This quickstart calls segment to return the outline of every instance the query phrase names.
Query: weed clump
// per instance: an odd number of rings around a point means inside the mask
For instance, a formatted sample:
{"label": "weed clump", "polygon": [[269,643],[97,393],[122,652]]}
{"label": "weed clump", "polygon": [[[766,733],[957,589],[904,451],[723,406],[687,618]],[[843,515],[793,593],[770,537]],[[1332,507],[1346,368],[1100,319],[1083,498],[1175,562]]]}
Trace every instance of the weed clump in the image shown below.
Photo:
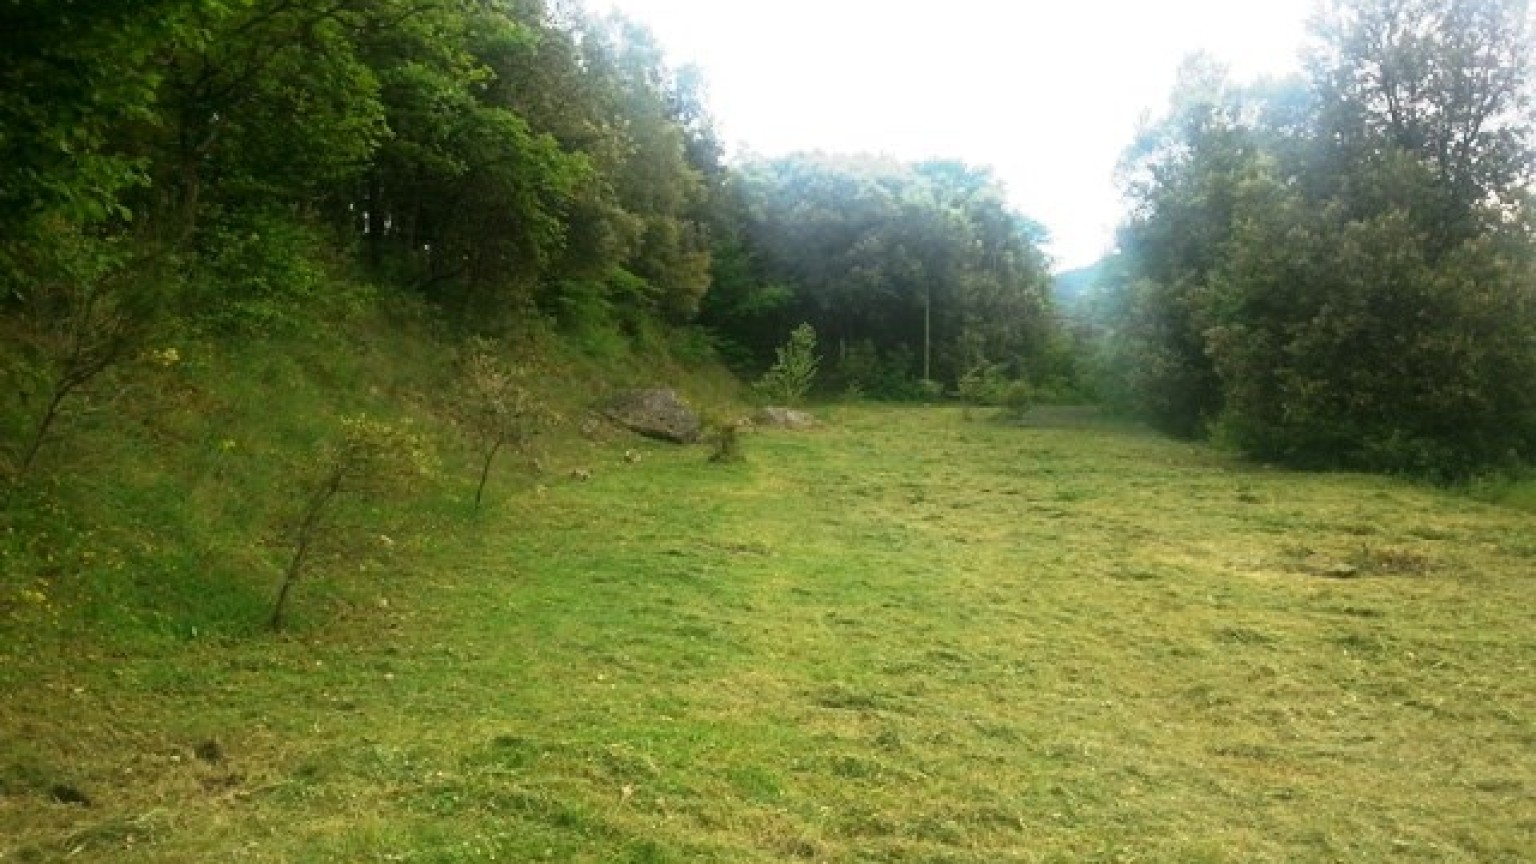
{"label": "weed clump", "polygon": [[745,461],[745,455],[742,448],[743,428],[744,424],[736,421],[727,421],[716,424],[710,439],[711,451],[709,462],[719,464],[733,464]]}

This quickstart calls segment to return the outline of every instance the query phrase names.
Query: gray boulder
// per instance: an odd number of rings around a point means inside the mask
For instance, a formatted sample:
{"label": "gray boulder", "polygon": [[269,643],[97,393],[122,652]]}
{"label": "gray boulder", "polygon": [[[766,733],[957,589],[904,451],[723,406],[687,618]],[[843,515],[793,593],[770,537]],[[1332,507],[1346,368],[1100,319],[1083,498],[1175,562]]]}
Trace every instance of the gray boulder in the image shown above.
{"label": "gray boulder", "polygon": [[820,423],[816,418],[808,413],[785,407],[770,406],[762,408],[753,416],[753,424],[760,427],[794,430],[804,430],[818,427]]}
{"label": "gray boulder", "polygon": [[620,392],[604,401],[598,409],[603,416],[618,425],[643,436],[684,444],[696,443],[701,435],[702,423],[698,415],[673,389],[645,389]]}

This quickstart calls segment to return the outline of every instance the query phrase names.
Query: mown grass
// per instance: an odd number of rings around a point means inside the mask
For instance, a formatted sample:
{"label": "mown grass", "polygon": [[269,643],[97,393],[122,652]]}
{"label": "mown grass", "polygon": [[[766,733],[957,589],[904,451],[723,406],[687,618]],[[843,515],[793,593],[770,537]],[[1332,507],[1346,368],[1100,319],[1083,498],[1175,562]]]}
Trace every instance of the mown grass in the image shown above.
{"label": "mown grass", "polygon": [[120,644],[34,623],[0,645],[0,861],[927,861],[1526,861],[1536,852],[1536,695],[1529,599],[1536,584],[1536,537],[1529,514],[1386,479],[1272,471],[1075,412],[1039,409],[1024,428],[964,418],[959,408],[828,407],[824,430],[750,435],[743,465],[708,465],[705,452],[616,440],[559,447],[543,479],[527,479],[473,523],[436,522],[440,534],[391,566],[343,577],[303,629],[280,638],[251,632]]}

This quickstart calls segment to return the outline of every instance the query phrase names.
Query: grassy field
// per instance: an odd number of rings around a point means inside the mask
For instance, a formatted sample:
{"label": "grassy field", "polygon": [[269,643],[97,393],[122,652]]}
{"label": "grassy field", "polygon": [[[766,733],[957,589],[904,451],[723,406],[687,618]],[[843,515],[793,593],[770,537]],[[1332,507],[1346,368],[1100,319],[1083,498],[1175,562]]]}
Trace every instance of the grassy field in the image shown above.
{"label": "grassy field", "polygon": [[1536,529],[1531,514],[1386,479],[1272,471],[1075,412],[1041,409],[1023,428],[966,418],[958,408],[826,408],[824,430],[750,435],[744,465],[708,465],[703,453],[617,440],[562,452],[542,482],[381,573],[305,588],[308,613],[297,631],[122,645],[18,627],[0,649],[0,862],[446,862],[533,861],[629,862],[1526,861],[1536,856]]}

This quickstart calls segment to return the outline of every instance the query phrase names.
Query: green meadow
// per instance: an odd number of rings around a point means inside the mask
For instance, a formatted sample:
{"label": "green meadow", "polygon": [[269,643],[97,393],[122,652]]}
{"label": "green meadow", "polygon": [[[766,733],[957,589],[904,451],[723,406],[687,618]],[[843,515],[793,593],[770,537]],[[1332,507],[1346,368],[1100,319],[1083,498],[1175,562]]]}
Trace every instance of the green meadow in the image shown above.
{"label": "green meadow", "polygon": [[1536,536],[1530,512],[1388,478],[1283,472],[1109,421],[1088,410],[1039,408],[1016,426],[955,407],[825,406],[823,429],[746,435],[742,464],[711,465],[706,452],[614,437],[561,447],[537,477],[507,463],[496,502],[471,524],[458,517],[379,538],[366,566],[339,560],[300,590],[298,623],[285,634],[188,631],[132,642],[39,623],[47,609],[12,612],[0,667],[0,862],[633,862],[1528,861],[1536,851]]}

